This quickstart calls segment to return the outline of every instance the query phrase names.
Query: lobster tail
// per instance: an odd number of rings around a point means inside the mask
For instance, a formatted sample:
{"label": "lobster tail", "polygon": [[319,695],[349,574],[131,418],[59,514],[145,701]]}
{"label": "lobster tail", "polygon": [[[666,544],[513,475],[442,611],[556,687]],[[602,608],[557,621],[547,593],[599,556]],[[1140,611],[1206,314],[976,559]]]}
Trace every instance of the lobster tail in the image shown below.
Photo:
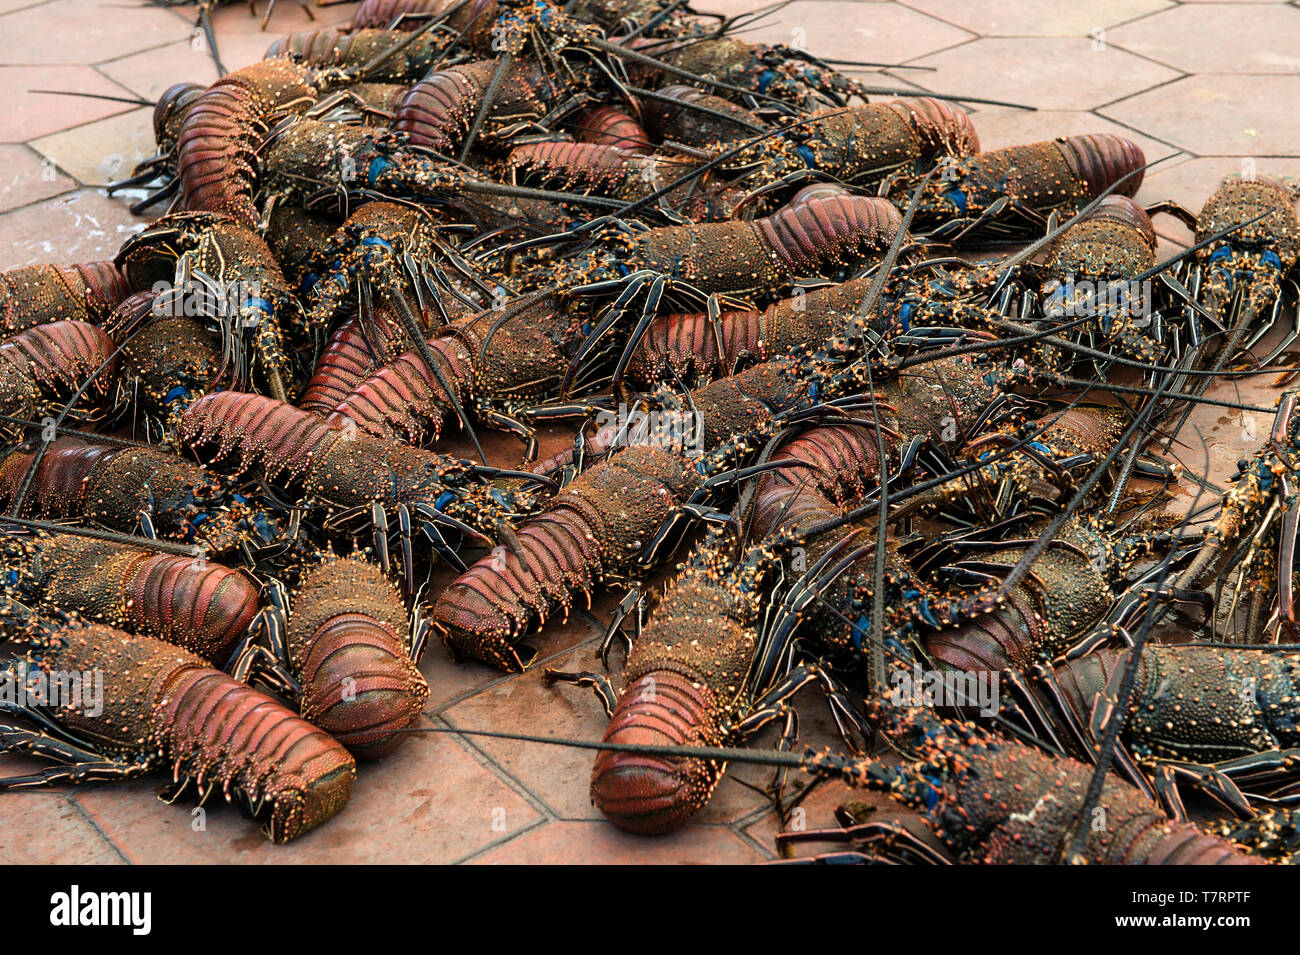
{"label": "lobster tail", "polygon": [[210,661],[224,662],[259,610],[259,587],[245,573],[212,563],[142,550],[82,537],[62,534],[38,539],[38,551],[32,566],[45,605],[78,612],[85,617],[155,638],[190,651]]}
{"label": "lobster tail", "polygon": [[104,369],[92,386],[100,393],[107,391],[115,370],[115,346],[111,338],[100,328],[81,321],[56,321],[31,328],[14,336],[0,344],[0,358],[6,365],[40,385],[48,387],[57,383],[76,389],[91,375]]}
{"label": "lobster tail", "polygon": [[1115,190],[1118,194],[1131,197],[1136,194],[1143,180],[1143,174],[1139,172],[1145,164],[1145,157],[1140,147],[1131,141],[1112,134],[1090,134],[1057,138],[1054,144],[1066,163],[1073,178],[1086,183],[1088,197],[1095,197],[1125,175],[1138,172]]}
{"label": "lobster tail", "polygon": [[873,248],[885,249],[892,241],[901,224],[901,216],[895,206],[885,199],[859,196],[833,196],[808,200],[796,206],[788,206],[769,217],[755,220],[754,226],[791,275],[800,275],[824,270],[827,263],[843,263]]}
{"label": "lobster tail", "polygon": [[[641,835],[658,835],[679,829],[709,800],[722,775],[724,765],[711,761],[639,753],[604,751],[596,757],[590,788],[592,803],[618,828]],[[669,670],[656,670],[642,675],[625,687],[603,739],[607,743],[642,745],[719,745],[719,736],[711,718],[716,706],[712,691],[700,681]]]}
{"label": "lobster tail", "polygon": [[980,153],[980,140],[969,115],[949,102],[922,96],[894,100],[881,105],[906,118],[925,151],[924,159],[935,159],[942,156],[962,157]]}
{"label": "lobster tail", "polygon": [[68,624],[51,630],[41,663],[66,671],[104,674],[99,712],[78,705],[58,708],[57,719],[111,754],[167,762],[175,780],[194,779],[201,794],[219,786],[226,795],[239,794],[266,826],[266,833],[277,843],[291,840],[338,813],[349,801],[356,764],[346,750],[326,734],[270,698],[220,672],[192,653],[148,637],[133,636],[99,625]]}
{"label": "lobster tail", "polygon": [[43,323],[68,319],[97,323],[129,293],[126,283],[111,262],[94,262],[65,267],[52,265],[34,265],[0,272],[0,333],[16,333]]}
{"label": "lobster tail", "polygon": [[637,120],[624,111],[612,106],[601,106],[581,110],[574,115],[572,122],[577,139],[582,142],[616,147],[633,152],[649,152],[652,148],[648,133]]}
{"label": "lobster tail", "polygon": [[297,403],[300,409],[324,418],[343,401],[377,366],[375,357],[364,335],[360,318],[353,316],[339,325],[330,335],[316,363],[313,375]]}
{"label": "lobster tail", "polygon": [[257,451],[270,478],[285,470],[295,477],[304,473],[311,464],[314,455],[321,454],[343,435],[341,431],[326,425],[318,418],[286,403],[265,396],[235,392],[220,392],[203,396],[186,410],[181,420],[180,435],[184,441],[201,444],[216,439],[219,444],[219,457],[237,448],[246,456]]}
{"label": "lobster tail", "polygon": [[445,154],[452,154],[469,129],[491,77],[492,63],[483,62],[460,65],[436,72],[412,86],[395,111],[392,129],[408,134],[412,143]]}
{"label": "lobster tail", "polygon": [[289,649],[303,689],[301,708],[303,717],[341,740],[359,758],[376,759],[396,749],[407,738],[398,731],[417,721],[429,693],[428,686],[412,660],[403,633],[406,628],[406,613],[396,590],[377,568],[360,560],[334,559],[309,572],[295,598],[289,633]]}
{"label": "lobster tail", "polygon": [[[428,433],[435,441],[441,433],[444,411],[462,396],[450,396],[419,353],[413,350],[401,355],[360,382],[336,404],[326,420],[327,425],[344,426],[350,420],[367,433],[384,438],[395,438],[399,431],[414,442]],[[469,355],[455,338],[441,337],[428,341],[429,350],[441,367],[444,380],[461,386],[466,392],[472,377]]]}
{"label": "lobster tail", "polygon": [[1024,588],[1016,586],[1007,596],[1005,604],[991,613],[927,637],[924,643],[926,653],[940,666],[957,672],[980,673],[996,673],[1008,669],[1025,669],[1036,661],[1047,638],[1047,627],[1037,611],[1036,604]]}
{"label": "lobster tail", "polygon": [[273,116],[289,108],[306,106],[318,97],[311,70],[284,59],[261,60],[225,76],[196,99],[187,111],[179,137],[178,167],[184,209],[228,213],[250,228],[256,227],[259,218],[252,198],[257,174],[257,150]]}

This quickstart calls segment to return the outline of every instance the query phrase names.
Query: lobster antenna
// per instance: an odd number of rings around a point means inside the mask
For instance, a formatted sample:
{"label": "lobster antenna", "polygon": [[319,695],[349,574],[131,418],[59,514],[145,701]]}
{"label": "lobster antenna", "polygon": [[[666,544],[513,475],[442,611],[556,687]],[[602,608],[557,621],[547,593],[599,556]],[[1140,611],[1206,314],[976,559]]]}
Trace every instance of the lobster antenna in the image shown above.
{"label": "lobster antenna", "polygon": [[898,64],[817,57],[816,61],[823,64],[832,65],[863,67],[869,67],[921,71],[937,71],[936,67],[902,64]]}
{"label": "lobster antenna", "polygon": [[[877,528],[877,536],[874,559],[872,607],[870,626],[870,639],[869,676],[874,694],[879,695],[884,686],[884,581],[885,575],[888,510],[888,468],[883,439],[880,428],[874,429],[877,448],[877,459],[880,468]],[[865,364],[873,418],[879,421],[879,411],[875,395],[870,360]],[[908,209],[909,217],[920,197],[920,186],[913,198],[913,207]]]}
{"label": "lobster antenna", "polygon": [[[1050,422],[1003,448],[995,449],[988,458],[958,467],[932,479],[912,485],[898,492],[894,499],[896,503],[941,486],[957,478],[983,470],[988,465],[1002,460],[1036,440],[1051,426]],[[878,501],[872,501],[839,516],[810,528],[805,532],[808,539],[876,514],[879,507]],[[1067,406],[1066,411],[1078,404],[1086,395],[1086,391]],[[1085,385],[1094,385],[1091,381]]]}
{"label": "lobster antenna", "polygon": [[416,30],[409,32],[402,39],[361,66],[356,75],[356,79],[364,80],[376,69],[392,57],[403,50],[425,34],[429,32],[467,2],[469,0],[461,0],[440,16],[434,18]]}
{"label": "lobster antenna", "polygon": [[493,182],[488,180],[469,179],[457,187],[467,192],[518,198],[530,198],[561,203],[569,203],[611,209],[621,209],[624,204],[617,200],[583,194],[538,189]]}
{"label": "lobster antenna", "polygon": [[1003,261],[1002,266],[1002,275],[990,296],[996,296],[1002,284],[1009,276],[1013,268],[1030,257],[1087,216],[1099,206],[1101,201],[1133,177],[1172,157],[1171,155],[1144,165],[1120,177],[1090,201],[1066,222],[1049,231],[1041,238]]}
{"label": "lobster antenna", "polygon": [[1148,401],[1113,447],[1079,486],[1073,496],[1058,515],[1051,520],[1035,542],[1030,545],[1017,563],[1002,581],[996,594],[989,599],[991,605],[1001,602],[1029,571],[1033,564],[1047,548],[1067,521],[1071,519],[1103,475],[1118,458],[1122,451],[1143,427],[1158,403],[1165,389],[1162,384],[1153,399]]}
{"label": "lobster antenna", "polygon": [[898,227],[885,256],[878,267],[876,274],[848,330],[851,335],[861,331],[861,324],[876,304],[899,255],[911,223],[914,217],[924,190],[931,180],[937,167],[928,172],[914,190],[904,215]]}
{"label": "lobster antenna", "polygon": [[495,103],[505,78],[514,64],[514,55],[507,51],[502,53],[491,77],[477,113],[464,141],[458,158],[461,163],[465,162],[476,139],[492,107]]}
{"label": "lobster antenna", "polygon": [[742,126],[755,132],[765,132],[769,127],[764,125],[751,122],[741,117],[730,115],[722,111],[695,103],[678,100],[657,91],[631,86],[627,86],[628,91],[638,96],[667,103]]}
{"label": "lobster antenna", "polygon": [[[1108,382],[1095,382],[1047,372],[1035,372],[1036,375],[1049,383],[1061,387],[1083,387],[1091,385],[1097,389],[1117,394],[1139,395],[1149,397],[1156,396],[1156,389],[1121,385]],[[1201,404],[1234,410],[1268,414],[1275,412],[1277,408],[1270,408],[1197,396],[1187,398],[1195,404]]]}
{"label": "lobster antenna", "polygon": [[1027,111],[1037,111],[1038,107],[1004,101],[953,94],[944,94],[932,92],[922,89],[914,89],[871,87],[855,84],[856,88],[862,92],[871,94],[910,97],[920,96],[945,101],[972,103],[1012,108]]}
{"label": "lobster antenna", "polygon": [[413,341],[417,351],[433,376],[443,389],[482,462],[486,465],[486,457],[471,423],[458,398],[456,390],[447,379],[441,367],[434,356],[416,317],[402,290],[400,278],[391,264],[384,263],[385,279],[390,283],[394,293],[390,298],[394,301],[408,335]]}
{"label": "lobster antenna", "polygon": [[208,42],[213,61],[219,77],[226,75],[228,71],[225,68],[220,58],[214,30],[206,4],[199,3],[196,25],[202,29]]}
{"label": "lobster antenna", "polygon": [[597,48],[617,56],[629,59],[690,80],[694,82],[724,90],[741,95],[778,102],[779,100],[756,91],[749,90],[700,75],[654,58],[638,51],[627,48],[601,38],[592,38],[589,42]]}
{"label": "lobster antenna", "polygon": [[679,9],[687,5],[688,0],[675,0],[671,4],[640,25],[624,36],[620,37],[621,42],[625,43],[636,38],[665,20]]}
{"label": "lobster antenna", "polygon": [[13,524],[23,527],[55,533],[62,533],[146,549],[151,549],[178,556],[202,559],[206,557],[206,549],[195,545],[189,545],[130,534],[73,525],[64,525],[49,521],[25,518],[14,515],[0,516],[0,523]]}
{"label": "lobster antenna", "polygon": [[156,102],[140,98],[116,96],[84,92],[40,89],[29,89],[27,93],[32,93],[90,98],[132,104],[147,107],[156,107]]}
{"label": "lobster antenna", "polygon": [[[145,449],[157,447],[146,442],[141,442],[110,435],[101,434],[74,429],[55,427],[59,434],[81,438],[97,443],[126,448],[140,448]],[[0,414],[0,420],[29,427],[46,427],[45,422],[39,422],[24,418]]]}
{"label": "lobster antenna", "polygon": [[[1079,811],[1067,832],[1068,845],[1063,854],[1065,862],[1074,862],[1082,858],[1087,829],[1083,823],[1089,818],[1099,798],[1114,755],[1120,731],[1127,720],[1127,711],[1134,687],[1138,664],[1148,636],[1157,619],[1156,603],[1153,599],[1147,606],[1142,625],[1135,636],[1124,661],[1118,696],[1112,703],[1104,734],[1099,746],[1096,764]],[[1170,551],[1161,562],[1160,573],[1156,583],[1156,594],[1162,590],[1170,572],[1174,552]],[[1204,489],[1199,489],[1179,529],[1181,535]],[[1208,449],[1202,436],[1202,445],[1208,469]],[[1155,406],[1153,401],[1147,408]]]}

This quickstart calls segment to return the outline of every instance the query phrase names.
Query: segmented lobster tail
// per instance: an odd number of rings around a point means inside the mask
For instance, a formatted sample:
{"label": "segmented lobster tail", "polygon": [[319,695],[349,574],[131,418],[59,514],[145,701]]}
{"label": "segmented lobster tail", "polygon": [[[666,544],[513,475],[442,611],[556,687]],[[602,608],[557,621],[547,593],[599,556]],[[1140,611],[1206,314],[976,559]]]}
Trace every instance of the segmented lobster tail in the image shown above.
{"label": "segmented lobster tail", "polygon": [[337,326],[330,335],[317,361],[313,374],[298,403],[300,409],[322,417],[326,416],[375,370],[377,362],[365,336],[360,318],[355,316]]}
{"label": "segmented lobster tail", "polygon": [[[466,41],[470,46],[479,47],[497,21],[498,7],[496,0],[470,0],[464,3],[457,0],[364,0],[355,12],[349,29],[390,29],[415,30],[427,24],[431,17],[439,17],[451,11],[445,25],[451,30],[466,33]],[[407,17],[395,27],[391,26],[399,16]]]}
{"label": "segmented lobster tail", "polygon": [[[403,435],[417,444],[427,437],[436,440],[440,436],[445,412],[454,405],[452,399],[419,353],[413,350],[399,356],[360,382],[336,404],[326,419],[327,424],[344,428],[351,422],[365,432],[381,438],[395,438]],[[446,336],[429,340],[428,345],[446,380],[460,386],[466,393],[473,374],[470,356],[458,340]]]}
{"label": "segmented lobster tail", "polygon": [[634,169],[630,164],[638,154],[617,146],[594,143],[554,141],[522,145],[512,150],[506,166],[517,178],[534,180],[542,184],[558,183],[566,187],[576,186],[583,188],[603,187],[608,188],[624,183]]}
{"label": "segmented lobster tail", "polygon": [[28,329],[0,343],[0,357],[9,375],[18,374],[45,388],[60,385],[75,389],[94,373],[103,369],[93,383],[91,388],[100,393],[107,391],[112,382],[116,361],[115,346],[111,338],[100,328],[82,321],[56,321]]}
{"label": "segmented lobster tail", "polygon": [[958,672],[979,673],[996,673],[1008,669],[1023,669],[1034,665],[1047,641],[1048,629],[1039,612],[1038,604],[1024,587],[1015,587],[1007,594],[1005,603],[992,612],[929,636],[924,641],[926,653],[938,666]]}
{"label": "segmented lobster tail", "polygon": [[898,99],[881,104],[884,108],[892,110],[905,118],[925,149],[927,158],[946,156],[962,157],[975,155],[980,152],[979,136],[968,114],[950,102],[922,96]]}
{"label": "segmented lobster tail", "polygon": [[187,112],[179,137],[178,172],[181,181],[183,209],[228,213],[249,228],[255,228],[259,218],[253,199],[258,167],[257,151],[273,117],[291,107],[305,108],[319,96],[311,70],[284,59],[262,60],[226,75],[195,100]]}
{"label": "segmented lobster tail", "polygon": [[218,458],[237,448],[246,458],[252,454],[262,463],[269,479],[284,471],[297,478],[311,467],[315,455],[322,454],[343,435],[338,429],[329,427],[319,418],[286,403],[260,395],[227,391],[205,395],[188,408],[181,418],[180,435],[185,442],[201,444],[215,439],[219,445]]}
{"label": "segmented lobster tail", "polygon": [[[879,478],[881,470],[876,431],[869,426],[820,426],[787,443],[773,456],[773,460],[785,460],[807,464],[809,468],[791,469],[786,477],[798,483],[807,474],[823,494],[840,506],[845,506],[862,496]],[[881,435],[887,452],[895,443],[893,437]]]}
{"label": "segmented lobster tail", "polygon": [[1153,250],[1157,243],[1157,237],[1151,218],[1143,208],[1129,196],[1111,194],[1103,198],[1087,219],[1108,220],[1118,222],[1140,233]]}
{"label": "segmented lobster tail", "polygon": [[72,535],[61,534],[37,539],[37,553],[31,564],[44,604],[181,647],[219,665],[223,664],[259,610],[259,587],[247,574],[213,563],[143,550]]}
{"label": "segmented lobster tail", "polygon": [[752,223],[793,275],[806,274],[825,267],[827,262],[845,262],[853,253],[874,247],[888,247],[901,224],[901,215],[891,202],[875,197],[851,196],[833,196],[808,200],[796,206],[788,206],[769,217],[756,220]]}
{"label": "segmented lobster tail", "polygon": [[428,685],[410,657],[406,636],[407,616],[398,592],[376,567],[356,559],[332,559],[308,572],[295,594],[289,632],[289,650],[303,690],[300,707],[303,717],[338,738],[358,758],[375,759],[394,751],[407,737],[398,731],[417,721],[429,693]]}
{"label": "segmented lobster tail", "polygon": [[43,627],[39,650],[30,651],[35,661],[52,669],[103,674],[102,712],[83,711],[80,705],[57,708],[53,717],[75,734],[94,741],[96,750],[130,764],[123,769],[170,769],[176,781],[194,782],[202,796],[217,788],[247,805],[274,843],[287,842],[339,813],[350,798],[356,763],[340,744],[266,695],[230,678],[192,653],[146,636],[132,636],[101,625],[71,623]]}
{"label": "segmented lobster tail", "polygon": [[457,655],[482,660],[508,671],[522,671],[536,655],[530,649],[513,645],[534,625],[540,625],[557,606],[567,619],[574,591],[579,591],[588,599],[601,574],[600,524],[587,502],[568,494],[569,500],[553,503],[544,513],[526,523],[515,535],[522,555],[500,546],[473,565],[444,590],[432,610],[432,620],[449,649]]}
{"label": "segmented lobster tail", "polygon": [[571,121],[574,134],[580,142],[617,147],[632,152],[644,153],[652,150],[649,134],[634,117],[622,110],[611,106],[601,106],[593,108],[585,108],[575,113]]}
{"label": "segmented lobster tail", "polygon": [[[1090,134],[1077,136],[1062,137],[1053,141],[1075,179],[1086,183],[1088,197],[1096,196],[1125,175],[1136,172],[1145,165],[1145,157],[1141,149],[1131,141],[1112,134]],[[1115,194],[1133,197],[1141,186],[1144,174],[1138,173],[1121,185]]]}
{"label": "segmented lobster tail", "polygon": [[495,65],[489,60],[458,65],[435,72],[412,86],[395,111],[392,128],[409,136],[411,143],[445,154],[452,154],[468,132],[491,80]]}
{"label": "segmented lobster tail", "polygon": [[445,644],[458,655],[481,660],[513,672],[530,664],[535,651],[514,645],[529,629],[542,623],[558,606],[567,617],[576,590],[589,599],[593,586],[607,574],[629,569],[649,542],[649,535],[673,514],[678,504],[703,478],[677,454],[650,446],[632,446],[591,467],[564,488],[540,515],[527,521],[517,532],[515,548],[499,547],[473,565],[443,591],[430,615]]}
{"label": "segmented lobster tail", "polygon": [[[628,656],[625,684],[604,737],[606,742],[717,746],[727,743],[721,722],[725,714],[735,713],[734,701],[741,695],[756,646],[756,631],[734,618],[734,588],[728,586],[726,572],[717,573],[705,551],[665,591],[662,602]],[[654,834],[676,830],[707,804],[721,779],[726,764],[712,760],[602,751],[594,762],[591,787],[592,801],[614,825],[633,833]],[[701,630],[701,621],[707,621],[707,632]]]}
{"label": "segmented lobster tail", "polygon": [[[594,765],[590,789],[592,802],[612,824],[626,831],[648,836],[672,832],[686,823],[710,798],[725,768],[717,762],[649,754],[606,751],[599,753]],[[718,746],[720,738],[712,717],[717,708],[713,691],[696,677],[669,670],[652,670],[627,683],[603,738],[608,744]]]}
{"label": "segmented lobster tail", "polygon": [[62,320],[73,320],[99,323],[129,292],[126,283],[111,262],[92,262],[72,266],[38,265],[19,268],[0,273],[0,333],[7,334],[23,331],[36,325]]}
{"label": "segmented lobster tail", "polygon": [[154,735],[158,746],[172,756],[173,774],[218,783],[227,791],[236,787],[247,792],[252,804],[269,803],[264,830],[274,843],[289,842],[337,814],[350,800],[355,768],[353,757],[327,734],[262,693],[212,669],[188,667],[178,673],[156,711]]}
{"label": "segmented lobster tail", "polygon": [[156,142],[161,150],[166,146],[176,142],[183,119],[194,102],[205,92],[206,88],[199,84],[185,82],[175,84],[164,91],[155,105],[152,119]]}

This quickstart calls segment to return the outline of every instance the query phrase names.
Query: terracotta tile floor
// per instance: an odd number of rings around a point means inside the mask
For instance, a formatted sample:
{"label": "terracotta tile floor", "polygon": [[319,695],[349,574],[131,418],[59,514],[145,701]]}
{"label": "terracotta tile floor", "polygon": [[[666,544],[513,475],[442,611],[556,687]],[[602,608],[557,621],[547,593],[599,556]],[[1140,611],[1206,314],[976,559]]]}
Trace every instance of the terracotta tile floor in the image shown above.
{"label": "terracotta tile floor", "polygon": [[[907,0],[903,2],[797,0],[749,34],[750,39],[799,45],[832,57],[929,66],[933,71],[894,70],[868,76],[870,83],[1005,99],[1039,107],[1039,112],[979,107],[974,118],[986,148],[1090,131],[1120,132],[1139,141],[1150,159],[1172,157],[1150,172],[1138,198],[1147,202],[1172,197],[1196,210],[1225,174],[1247,171],[1300,177],[1300,51],[1300,8],[1288,3],[1172,3],[1165,0]],[[625,836],[598,819],[586,796],[589,754],[442,734],[418,738],[380,764],[362,767],[353,803],[331,823],[287,847],[272,847],[236,812],[219,806],[202,815],[154,800],[154,781],[0,796],[0,858],[55,862],[748,862],[771,857],[778,822],[758,792],[768,777],[755,769],[735,771],[697,822],[674,837],[650,840]],[[127,211],[131,197],[108,198],[100,188],[153,151],[149,109],[125,103],[42,94],[40,88],[150,99],[178,80],[209,82],[217,75],[187,7],[170,9],[132,0],[0,0],[0,268],[109,257],[142,222]],[[604,723],[593,697],[572,688],[546,689],[538,668],[514,678],[474,665],[453,665],[436,645],[422,666],[434,691],[427,715],[431,726],[599,736]],[[229,69],[254,61],[278,34],[312,27],[298,5],[282,1],[266,34],[241,3],[224,6],[214,16],[221,53]],[[1203,434],[1210,473],[1220,476],[1268,431],[1267,415],[1239,416],[1204,407],[1189,425]],[[540,637],[541,658],[572,667],[589,667],[595,640],[614,601],[606,598]],[[828,823],[844,791],[828,786],[815,790],[796,819],[809,828]],[[1276,395],[1264,378],[1217,385],[1224,392],[1269,407]],[[806,740],[830,743],[822,707],[811,696],[801,700]],[[732,14],[766,5],[766,0],[700,0],[699,7]],[[316,9],[316,27],[347,22],[352,4]],[[1187,240],[1187,232],[1169,219],[1156,220],[1171,249]],[[494,446],[506,461],[517,449],[505,441]],[[6,774],[30,764],[6,758]]]}

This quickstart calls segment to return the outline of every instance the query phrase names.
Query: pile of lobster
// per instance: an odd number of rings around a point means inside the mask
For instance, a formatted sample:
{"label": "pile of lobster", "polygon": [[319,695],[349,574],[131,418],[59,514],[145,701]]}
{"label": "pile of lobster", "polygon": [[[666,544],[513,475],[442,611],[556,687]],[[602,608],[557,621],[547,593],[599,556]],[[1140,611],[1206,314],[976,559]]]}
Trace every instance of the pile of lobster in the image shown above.
{"label": "pile of lobster", "polygon": [[[3,562],[0,750],[49,761],[0,789],[172,773],[166,797],[224,795],[285,842],[345,809],[359,760],[379,760],[416,732],[430,691],[418,665],[432,635],[456,658],[521,672],[547,653],[548,622],[599,592],[626,591],[596,656],[627,647],[621,690],[600,671],[537,670],[532,678],[594,687],[610,718],[604,740],[547,740],[597,749],[590,796],[614,826],[649,835],[679,829],[708,802],[732,761],[777,766],[770,796],[788,814],[791,770],[885,794],[917,813],[924,833],[842,809],[843,830],[783,833],[782,850],[813,840],[841,846],[817,858],[886,862],[1284,862],[1300,840],[1300,665],[1294,584],[1300,473],[1300,392],[1282,391],[1271,409],[1206,397],[1215,377],[1278,372],[1300,332],[1296,195],[1286,183],[1230,177],[1198,212],[1134,202],[1146,161],[1134,143],[1103,133],[982,152],[974,124],[951,97],[887,98],[808,52],[745,42],[734,34],[748,19],[711,17],[669,0],[365,0],[349,29],[293,34],[209,87],[173,85],[155,106],[158,153],[115,189],[152,189],[135,209],[167,208],[107,262],[25,267],[0,276],[0,496]],[[1274,416],[1272,430],[1225,490],[1173,462],[1187,416],[1201,404]],[[795,694],[828,706],[843,747],[799,754]],[[1196,232],[1193,248],[1160,262],[1152,214],[1176,215]],[[485,460],[478,432],[500,430],[521,442],[517,458]],[[538,431],[568,419],[573,446],[542,459]],[[775,751],[743,745],[771,724],[782,731]],[[1177,484],[1197,502],[1171,509]]]}

